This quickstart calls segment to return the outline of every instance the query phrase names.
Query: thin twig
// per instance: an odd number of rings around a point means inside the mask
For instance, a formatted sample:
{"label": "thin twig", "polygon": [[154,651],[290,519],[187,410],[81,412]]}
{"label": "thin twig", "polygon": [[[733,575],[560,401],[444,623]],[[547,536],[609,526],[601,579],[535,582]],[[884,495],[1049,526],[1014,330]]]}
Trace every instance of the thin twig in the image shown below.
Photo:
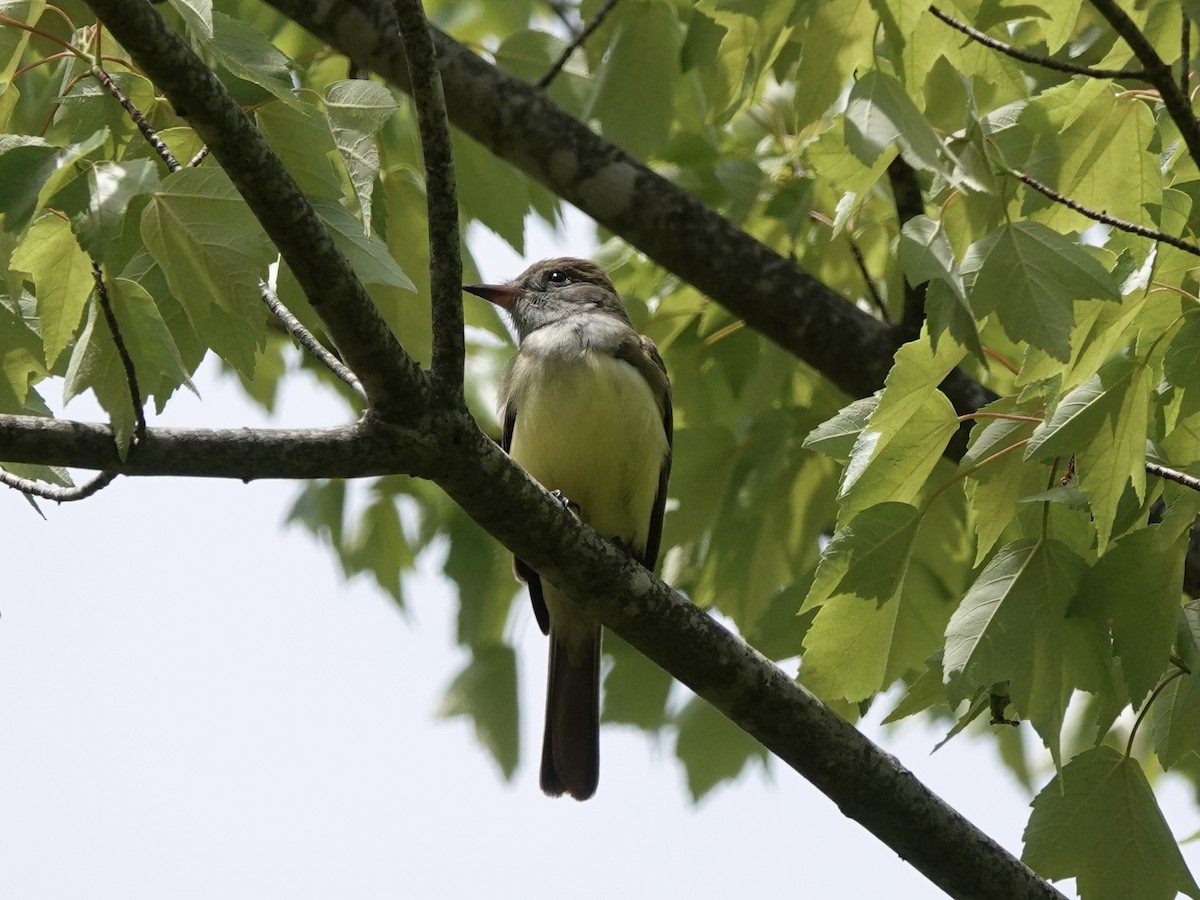
{"label": "thin twig", "polygon": [[119,473],[103,471],[84,484],[76,487],[66,488],[45,484],[16,476],[0,469],[0,483],[28,495],[58,502],[70,502],[86,499],[109,485],[117,478]]}
{"label": "thin twig", "polygon": [[1019,180],[1055,202],[1065,206],[1095,221],[1106,224],[1123,231],[1167,244],[1194,255],[1200,256],[1200,247],[1166,233],[1122,220],[1101,211],[1094,210],[1056,191],[1038,180],[1019,171],[1011,170],[1011,174]]}
{"label": "thin twig", "polygon": [[1171,68],[1167,66],[1141,30],[1113,0],[1091,0],[1092,5],[1109,23],[1112,28],[1123,38],[1145,69],[1147,81],[1159,91],[1161,101],[1170,117],[1180,131],[1192,159],[1200,165],[1200,124],[1192,112],[1190,101],[1186,92],[1182,92]]}
{"label": "thin twig", "polygon": [[979,43],[1020,61],[1057,71],[1105,79],[1127,79],[1150,80],[1146,72],[1142,70],[1122,70],[1100,69],[1061,62],[1047,57],[1029,53],[994,38],[949,15],[935,5],[928,9],[935,17]]}
{"label": "thin twig", "polygon": [[450,400],[462,400],[465,352],[460,247],[461,240],[451,142],[444,96],[431,34],[420,0],[403,0],[395,5],[400,30],[406,52],[424,159],[429,235],[432,318],[432,355],[431,376],[436,386],[448,392]]}
{"label": "thin twig", "polygon": [[1153,703],[1171,682],[1187,673],[1184,669],[1179,668],[1164,677],[1154,689],[1140,711],[1131,729],[1127,742],[1125,754],[1126,758],[1131,756],[1134,742],[1137,733],[1145,717],[1151,708]]}
{"label": "thin twig", "polygon": [[325,347],[295,316],[279,299],[264,281],[259,281],[260,296],[266,305],[282,324],[287,332],[308,352],[361,397],[366,400],[366,392],[356,375]]}
{"label": "thin twig", "polygon": [[537,88],[545,90],[559,73],[565,65],[572,53],[581,46],[600,25],[615,6],[618,0],[607,0],[593,17],[563,50],[547,71],[536,83]]}
{"label": "thin twig", "polygon": [[858,268],[863,277],[875,305],[883,321],[890,323],[890,316],[873,280],[862,253],[856,242],[847,233],[847,241]]}
{"label": "thin twig", "polygon": [[152,146],[171,172],[177,171],[182,168],[170,150],[149,124],[140,110],[124,94],[109,75],[99,65],[92,67],[92,73],[100,83],[125,109],[146,140]]}
{"label": "thin twig", "polygon": [[124,341],[103,278],[99,263],[92,259],[92,270],[97,300],[111,335],[124,371],[135,420],[135,428],[132,438],[132,445],[136,446],[144,442],[146,426],[141,395],[132,358]]}
{"label": "thin twig", "polygon": [[209,156],[209,149],[207,145],[203,145],[189,161],[188,168],[196,168]]}
{"label": "thin twig", "polygon": [[[901,229],[908,222],[926,212],[919,180],[914,169],[898,155],[889,165],[887,172],[896,209],[898,224]],[[918,337],[925,318],[925,304],[928,281],[915,286],[904,279],[904,305],[900,327],[906,341]]]}
{"label": "thin twig", "polygon": [[1150,462],[1145,462],[1145,470],[1149,473],[1165,479],[1170,480],[1196,491],[1200,491],[1200,478]]}
{"label": "thin twig", "polygon": [[581,24],[572,20],[569,12],[573,10],[577,12],[577,8],[564,2],[559,2],[559,0],[546,0],[546,4],[563,25],[566,30],[573,37],[579,33]]}

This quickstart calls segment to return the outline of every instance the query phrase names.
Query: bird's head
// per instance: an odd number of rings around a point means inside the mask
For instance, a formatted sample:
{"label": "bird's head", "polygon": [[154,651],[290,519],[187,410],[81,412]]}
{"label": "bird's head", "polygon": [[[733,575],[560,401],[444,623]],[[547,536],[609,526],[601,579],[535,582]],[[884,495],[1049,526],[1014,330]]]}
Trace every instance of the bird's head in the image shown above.
{"label": "bird's head", "polygon": [[575,316],[597,313],[615,316],[628,323],[628,318],[611,281],[601,268],[588,260],[562,257],[537,262],[510,282],[498,285],[480,284],[464,285],[464,290],[495,304],[509,314],[521,339],[536,330],[552,323]]}

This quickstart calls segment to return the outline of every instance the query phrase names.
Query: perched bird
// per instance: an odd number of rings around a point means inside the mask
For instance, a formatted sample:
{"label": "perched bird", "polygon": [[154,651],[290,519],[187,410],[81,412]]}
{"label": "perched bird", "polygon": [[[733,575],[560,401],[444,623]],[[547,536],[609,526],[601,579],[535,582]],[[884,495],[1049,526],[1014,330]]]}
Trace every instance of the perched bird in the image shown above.
{"label": "perched bird", "polygon": [[[504,372],[500,394],[503,448],[538,482],[555,493],[597,531],[625,546],[646,568],[654,568],[659,550],[673,435],[670,381],[654,343],[636,332],[609,278],[599,266],[582,259],[560,258],[538,262],[506,285],[464,285],[464,289],[497,305],[511,317],[520,346]],[[518,577],[527,582],[537,621],[550,640],[546,717],[540,780],[544,793],[585,800],[596,791],[599,771],[599,676],[602,630],[597,618],[518,559],[514,564]]]}

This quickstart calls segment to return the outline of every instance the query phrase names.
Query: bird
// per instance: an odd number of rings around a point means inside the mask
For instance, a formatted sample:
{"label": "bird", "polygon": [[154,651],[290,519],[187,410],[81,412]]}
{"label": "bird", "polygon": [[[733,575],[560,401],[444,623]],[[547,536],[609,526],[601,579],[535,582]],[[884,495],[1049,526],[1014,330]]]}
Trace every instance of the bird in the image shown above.
{"label": "bird", "polygon": [[[518,349],[503,371],[499,399],[503,449],[537,481],[604,536],[616,542],[648,569],[654,569],[659,551],[672,452],[673,424],[671,389],[666,367],[653,341],[637,333],[608,275],[595,262],[562,256],[537,262],[506,284],[466,284],[463,289],[494,304],[507,313],[518,337]],[[548,795],[587,800],[596,792],[599,775],[599,698],[602,628],[597,616],[514,557],[515,575],[527,584],[535,616],[550,645],[540,787]]]}

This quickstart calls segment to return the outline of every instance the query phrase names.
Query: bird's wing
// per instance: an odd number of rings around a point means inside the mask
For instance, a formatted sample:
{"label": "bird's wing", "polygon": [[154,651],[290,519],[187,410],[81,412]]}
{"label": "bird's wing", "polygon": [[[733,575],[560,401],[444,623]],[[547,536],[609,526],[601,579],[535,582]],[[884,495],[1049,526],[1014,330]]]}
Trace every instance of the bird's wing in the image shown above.
{"label": "bird's wing", "polygon": [[[549,617],[548,610],[544,597],[540,577],[528,564],[514,556],[513,567],[516,577],[527,584],[535,618],[543,634],[549,635]],[[501,446],[506,453],[510,452],[517,411],[512,403],[507,403],[504,409]]]}
{"label": "bird's wing", "polygon": [[647,568],[653,570],[656,564],[660,547],[665,506],[671,462],[673,439],[673,414],[670,384],[665,365],[653,341],[644,336],[637,336],[636,341],[630,340],[621,344],[616,355],[621,359],[633,365],[649,384],[660,407],[668,448],[661,464],[657,491],[652,509],[646,545],[638,560]]}

